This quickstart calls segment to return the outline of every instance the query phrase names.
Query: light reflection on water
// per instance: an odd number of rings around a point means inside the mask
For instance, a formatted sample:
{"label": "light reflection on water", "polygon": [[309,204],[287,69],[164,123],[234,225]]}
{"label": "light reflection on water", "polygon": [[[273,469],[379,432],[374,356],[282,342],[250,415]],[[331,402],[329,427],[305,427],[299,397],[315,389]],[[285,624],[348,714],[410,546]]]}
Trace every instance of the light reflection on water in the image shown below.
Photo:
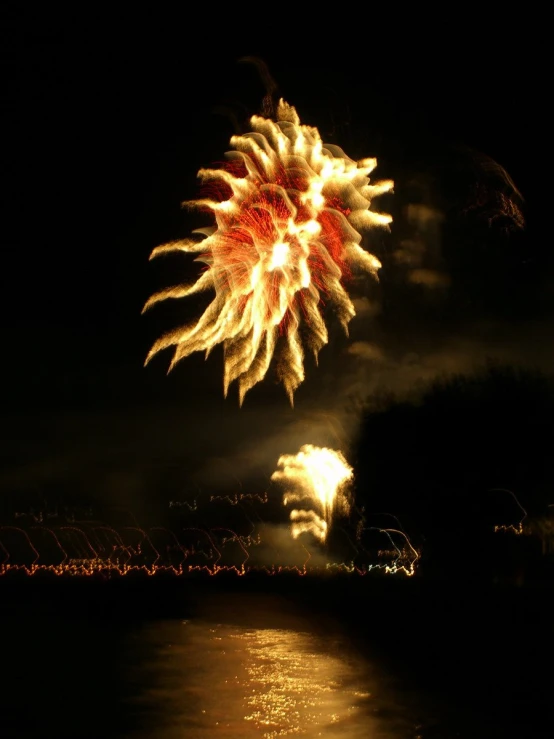
{"label": "light reflection on water", "polygon": [[189,621],[167,621],[151,624],[134,636],[130,646],[149,652],[149,659],[140,658],[134,683],[143,688],[133,700],[133,712],[142,728],[135,736],[147,739],[207,738],[274,739],[293,736],[356,739],[397,739],[414,736],[415,721],[397,700],[391,682],[353,651],[339,635],[320,632],[311,625],[291,618],[289,604],[273,602],[265,612],[254,603],[243,602],[242,614],[230,613],[219,604],[218,623],[207,614]]}

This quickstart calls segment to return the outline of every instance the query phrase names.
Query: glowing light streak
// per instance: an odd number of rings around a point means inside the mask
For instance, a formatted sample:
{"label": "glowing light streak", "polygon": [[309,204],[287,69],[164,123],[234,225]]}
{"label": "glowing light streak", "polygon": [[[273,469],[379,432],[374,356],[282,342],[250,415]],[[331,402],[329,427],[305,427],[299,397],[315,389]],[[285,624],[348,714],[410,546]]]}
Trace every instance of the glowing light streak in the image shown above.
{"label": "glowing light streak", "polygon": [[[370,527],[370,530],[375,530],[386,535],[397,554],[396,558],[391,565],[374,565],[376,567],[382,566],[387,574],[394,574],[401,572],[408,576],[414,576],[416,569],[416,563],[420,558],[420,554],[413,546],[410,540],[404,531],[398,529]],[[392,538],[392,534],[396,534],[403,538],[405,546],[402,550]],[[408,562],[405,564],[401,563]]]}
{"label": "glowing light streak", "polygon": [[197,502],[195,499],[192,504],[191,504],[186,501],[169,501],[169,508],[178,507],[187,507],[189,511],[196,511],[198,508]]}
{"label": "glowing light streak", "polygon": [[263,504],[268,504],[268,495],[266,491],[263,495],[255,494],[234,494],[233,496],[225,495],[211,495],[208,501],[213,502],[219,501],[228,503],[231,505],[236,506],[244,502],[255,502]]}
{"label": "glowing light streak", "polygon": [[154,546],[150,538],[146,532],[142,529],[138,527],[125,527],[126,530],[135,531],[141,534],[143,538],[141,540],[138,545],[137,552],[138,554],[142,553],[141,548],[142,542],[146,541],[149,545],[155,554],[156,558],[154,564],[154,568],[161,557],[159,551]]}
{"label": "glowing light streak", "polygon": [[509,525],[494,525],[494,531],[496,533],[500,532],[511,533],[518,535],[522,535],[524,532],[524,522],[527,517],[527,512],[520,503],[514,492],[504,488],[494,488],[489,490],[489,492],[506,492],[512,497],[524,515],[519,522],[515,526],[511,524]]}
{"label": "glowing light streak", "polygon": [[[92,553],[94,558],[99,558],[97,551],[93,548],[88,538],[83,530],[74,526],[62,526],[59,531],[69,531],[74,533],[78,535],[84,539],[86,545]],[[89,556],[85,548],[85,557],[82,558],[86,559]],[[77,541],[79,541],[79,536],[77,536]]]}
{"label": "glowing light streak", "polygon": [[[412,575],[419,556],[403,532],[392,529],[374,529],[386,533],[392,545],[392,551],[381,551],[379,559],[394,557],[393,561],[364,565],[334,561],[326,565],[312,564],[314,554],[300,541],[296,542],[303,553],[303,562],[289,565],[271,564],[251,564],[249,547],[263,545],[263,537],[260,532],[242,535],[232,529],[219,527],[207,530],[199,527],[184,528],[181,533],[186,537],[192,533],[205,540],[208,546],[204,547],[194,543],[184,544],[175,533],[163,527],[154,527],[148,530],[138,527],[124,527],[120,532],[108,526],[94,528],[98,533],[109,537],[109,545],[101,547],[102,556],[88,544],[89,540],[85,531],[76,526],[51,528],[34,526],[29,531],[48,535],[54,540],[60,561],[52,562],[53,550],[45,539],[35,542],[25,530],[18,527],[1,527],[0,534],[15,532],[20,539],[11,540],[15,554],[10,553],[10,544],[0,538],[0,547],[5,554],[0,565],[0,577],[20,574],[28,576],[48,575],[62,577],[99,577],[103,579],[130,575],[186,577],[199,574],[213,576],[226,573],[232,575],[261,574],[271,576],[290,574],[305,576],[318,576],[330,572],[359,576],[378,570],[386,574]],[[228,549],[231,543],[238,545],[241,562],[222,564],[222,557],[236,556],[236,551]],[[160,534],[168,536],[164,550],[152,544],[154,536],[158,542]],[[139,541],[125,544],[122,535],[131,533],[138,535]],[[34,556],[31,563],[14,561],[21,556],[26,560],[31,552]],[[398,545],[394,539],[400,535],[407,545]],[[178,551],[180,562],[174,562],[171,557]],[[205,563],[191,560],[200,556]],[[150,544],[145,551],[144,543]]]}
{"label": "glowing light streak", "polygon": [[121,537],[116,530],[111,527],[105,526],[95,527],[95,531],[99,530],[101,531],[105,531],[113,535],[115,539],[118,543],[118,545],[112,545],[112,553],[116,553],[119,549],[123,553],[125,553],[130,560],[131,555],[124,543]]}
{"label": "glowing light streak", "polygon": [[[217,552],[217,558],[215,564],[216,566],[221,558],[221,553],[215,544],[213,540],[208,531],[194,527],[188,527],[182,530],[185,531],[193,531],[198,532],[205,536],[208,540],[210,544],[212,550],[209,556],[213,556],[213,551]],[[204,552],[201,553],[205,556],[208,557]]]}
{"label": "glowing light streak", "polygon": [[[182,566],[183,562],[187,559],[187,552],[185,548],[180,544],[174,532],[170,531],[164,527],[152,527],[151,531],[157,530],[158,531],[162,531],[167,534],[174,539],[176,547],[182,552],[183,558],[178,566]],[[169,554],[169,545],[167,548]]]}
{"label": "glowing light streak", "polygon": [[307,555],[305,562],[301,565],[265,565],[245,567],[238,565],[228,565],[210,564],[181,566],[183,565],[131,565],[103,560],[72,560],[65,564],[49,565],[34,564],[28,565],[4,563],[0,565],[0,578],[18,574],[29,576],[49,575],[59,577],[122,577],[135,575],[185,577],[201,573],[211,577],[221,574],[233,574],[238,576],[257,575],[277,576],[289,573],[304,576],[318,577],[330,572],[349,575],[365,576],[377,570],[390,575],[403,574],[409,576],[413,574],[408,567],[383,564],[354,565],[353,563],[336,562],[328,563],[324,566],[308,566],[312,555],[306,549]]}
{"label": "glowing light streak", "polygon": [[243,573],[245,570],[245,564],[250,556],[241,540],[241,537],[239,536],[232,530],[220,527],[217,527],[211,530],[214,531],[226,531],[233,536],[229,539],[224,540],[227,541],[236,541],[244,553],[245,558],[239,567]]}
{"label": "glowing light streak", "polygon": [[241,405],[248,390],[263,380],[275,355],[277,359],[277,374],[292,403],[295,391],[304,379],[304,343],[316,359],[329,336],[322,312],[323,303],[332,306],[345,332],[356,310],[345,286],[354,268],[377,277],[380,261],[361,247],[362,232],[375,227],[388,227],[392,217],[371,210],[372,199],[393,189],[391,180],[370,184],[369,175],[376,166],[376,159],[351,160],[338,146],[324,144],[317,128],[302,125],[295,109],[281,99],[276,111],[276,122],[260,116],[251,117],[252,132],[231,138],[232,150],[226,154],[227,162],[219,169],[201,169],[198,174],[209,196],[184,204],[211,213],[216,225],[196,230],[194,238],[169,242],[154,249],[151,258],[172,253],[194,254],[207,266],[193,285],[180,284],[155,293],[144,306],[144,311],[161,301],[186,297],[212,289],[216,296],[196,323],[170,332],[155,342],[145,362],[164,349],[175,347],[169,369],[194,352],[204,352],[207,357],[216,345],[224,345],[224,395],[236,380]]}
{"label": "glowing light streak", "polygon": [[2,566],[6,565],[10,558],[10,554],[9,552],[4,546],[1,540],[0,541],[0,547],[5,554],[5,557],[2,563]]}
{"label": "glowing light streak", "polygon": [[33,563],[33,565],[37,563],[40,556],[39,552],[37,551],[28,535],[26,531],[18,527],[8,526],[0,526],[0,531],[5,530],[12,530],[22,534],[22,535],[27,541],[29,545],[35,556]]}
{"label": "glowing light streak", "polygon": [[68,559],[68,555],[62,546],[58,538],[54,532],[50,529],[46,527],[32,527],[32,530],[36,530],[43,531],[46,533],[51,535],[56,545],[60,550],[63,556],[61,564],[62,564]]}

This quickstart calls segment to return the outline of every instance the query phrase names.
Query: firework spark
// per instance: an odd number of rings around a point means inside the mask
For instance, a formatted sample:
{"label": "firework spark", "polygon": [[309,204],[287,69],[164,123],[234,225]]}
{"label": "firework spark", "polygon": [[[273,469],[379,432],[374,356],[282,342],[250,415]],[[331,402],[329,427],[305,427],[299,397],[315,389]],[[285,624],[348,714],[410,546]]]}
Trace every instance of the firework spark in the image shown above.
{"label": "firework spark", "polygon": [[278,461],[278,468],[270,478],[285,485],[284,506],[292,503],[307,504],[311,507],[307,509],[293,509],[290,514],[292,536],[296,539],[301,533],[308,532],[321,541],[325,541],[334,513],[348,513],[350,506],[346,485],[353,477],[353,471],[341,453],[335,450],[308,445],[303,445],[297,455],[282,455]]}
{"label": "firework spark", "polygon": [[206,266],[196,283],[177,285],[158,292],[147,301],[144,310],[165,299],[181,298],[212,289],[216,296],[197,322],[166,334],[153,344],[145,363],[164,348],[175,347],[169,370],[185,357],[200,350],[207,355],[219,343],[224,347],[224,395],[232,382],[237,381],[241,405],[247,392],[264,378],[274,356],[277,360],[277,375],[293,404],[293,394],[304,379],[304,345],[316,356],[329,339],[321,308],[326,304],[331,304],[346,333],[356,310],[344,286],[355,268],[377,277],[380,261],[361,247],[362,231],[375,226],[387,227],[392,217],[371,210],[371,199],[393,188],[391,180],[369,184],[369,175],[376,165],[375,158],[353,162],[338,146],[323,144],[318,129],[301,124],[295,109],[281,99],[276,112],[276,121],[258,116],[251,117],[252,132],[230,138],[233,150],[226,154],[227,163],[216,169],[201,169],[198,173],[208,196],[185,204],[212,213],[216,225],[194,231],[195,237],[163,244],[152,251],[151,258],[174,252],[195,253]]}

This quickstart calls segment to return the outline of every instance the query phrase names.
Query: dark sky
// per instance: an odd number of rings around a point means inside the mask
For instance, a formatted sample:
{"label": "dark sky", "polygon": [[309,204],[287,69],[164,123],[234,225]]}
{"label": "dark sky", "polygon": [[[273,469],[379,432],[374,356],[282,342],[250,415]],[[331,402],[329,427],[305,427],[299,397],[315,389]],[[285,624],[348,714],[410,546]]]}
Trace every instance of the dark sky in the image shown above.
{"label": "dark sky", "polygon": [[[154,11],[110,12],[80,6],[63,15],[47,8],[14,14],[6,23],[4,50],[8,82],[2,98],[10,133],[4,135],[7,215],[3,222],[2,309],[4,401],[2,490],[80,490],[121,497],[134,505],[149,486],[168,487],[168,496],[194,479],[199,486],[267,476],[280,452],[295,451],[301,443],[331,443],[352,433],[343,417],[338,432],[335,414],[377,383],[402,389],[439,371],[467,370],[490,350],[508,361],[530,361],[549,367],[551,263],[540,182],[547,177],[544,144],[546,100],[536,93],[541,58],[526,42],[527,21],[519,17],[486,20],[480,17],[416,18],[327,16],[317,25],[294,20],[292,7],[221,19],[212,8],[163,17]],[[339,335],[318,371],[312,366],[294,412],[272,380],[253,392],[240,412],[234,392],[226,402],[221,397],[221,353],[207,361],[193,356],[167,378],[165,355],[144,370],[141,365],[151,342],[179,312],[139,315],[144,301],[154,291],[176,280],[164,265],[148,264],[148,255],[158,243],[188,235],[194,219],[178,205],[197,194],[196,170],[221,158],[234,131],[229,110],[243,123],[259,109],[265,90],[254,67],[237,62],[245,54],[263,58],[286,101],[296,106],[303,122],[318,126],[325,140],[341,145],[352,158],[377,155],[379,177],[394,177],[399,194],[395,212],[404,228],[410,197],[442,216],[439,242],[431,246],[452,271],[459,301],[413,293],[386,279],[378,299],[385,308],[375,325],[353,329],[354,351]],[[526,232],[505,236],[480,224],[475,237],[467,236],[455,212],[480,176],[469,152],[482,152],[504,167],[525,199]],[[376,345],[384,358],[380,365],[362,363]],[[392,254],[399,244],[393,233],[380,247]],[[351,364],[333,363],[341,352]],[[318,400],[333,394],[334,407]],[[468,308],[471,329],[461,318]]]}

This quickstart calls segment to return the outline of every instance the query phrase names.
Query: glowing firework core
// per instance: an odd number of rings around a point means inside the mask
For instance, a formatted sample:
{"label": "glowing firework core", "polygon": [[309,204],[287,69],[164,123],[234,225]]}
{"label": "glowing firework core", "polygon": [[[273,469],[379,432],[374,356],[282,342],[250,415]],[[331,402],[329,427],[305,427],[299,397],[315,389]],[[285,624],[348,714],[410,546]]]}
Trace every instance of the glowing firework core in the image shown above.
{"label": "glowing firework core", "polygon": [[174,345],[174,355],[169,369],[185,357],[199,350],[207,354],[220,342],[224,348],[224,394],[236,379],[241,404],[247,391],[264,378],[275,353],[279,358],[277,371],[292,404],[294,392],[304,379],[304,351],[299,331],[316,358],[329,337],[321,312],[322,300],[332,305],[345,331],[356,310],[343,284],[354,266],[377,277],[380,260],[360,247],[362,229],[390,224],[391,216],[370,210],[372,198],[393,188],[390,181],[369,184],[369,174],[377,164],[375,158],[353,162],[338,146],[323,144],[318,129],[301,124],[295,109],[281,99],[275,121],[256,116],[251,117],[252,132],[230,138],[234,150],[226,154],[227,162],[221,169],[201,169],[198,174],[211,196],[187,203],[213,213],[216,225],[196,231],[198,237],[164,244],[153,250],[151,258],[172,252],[196,253],[206,267],[195,284],[173,286],[150,297],[143,310],[167,298],[181,298],[213,288],[216,296],[196,324],[177,329],[159,339],[148,354],[146,362],[159,351]]}
{"label": "glowing firework core", "polygon": [[273,252],[271,262],[268,269],[272,271],[277,268],[281,268],[285,266],[287,262],[287,258],[290,251],[290,246],[285,243],[276,243],[273,248]]}
{"label": "glowing firework core", "polygon": [[341,453],[331,449],[304,444],[297,455],[282,455],[278,461],[278,470],[273,473],[271,479],[282,483],[286,488],[283,500],[283,504],[308,502],[319,511],[311,509],[305,510],[293,509],[290,514],[292,536],[296,539],[301,533],[309,532],[322,541],[326,539],[328,530],[335,512],[349,513],[350,505],[344,485],[353,478],[353,471]]}

